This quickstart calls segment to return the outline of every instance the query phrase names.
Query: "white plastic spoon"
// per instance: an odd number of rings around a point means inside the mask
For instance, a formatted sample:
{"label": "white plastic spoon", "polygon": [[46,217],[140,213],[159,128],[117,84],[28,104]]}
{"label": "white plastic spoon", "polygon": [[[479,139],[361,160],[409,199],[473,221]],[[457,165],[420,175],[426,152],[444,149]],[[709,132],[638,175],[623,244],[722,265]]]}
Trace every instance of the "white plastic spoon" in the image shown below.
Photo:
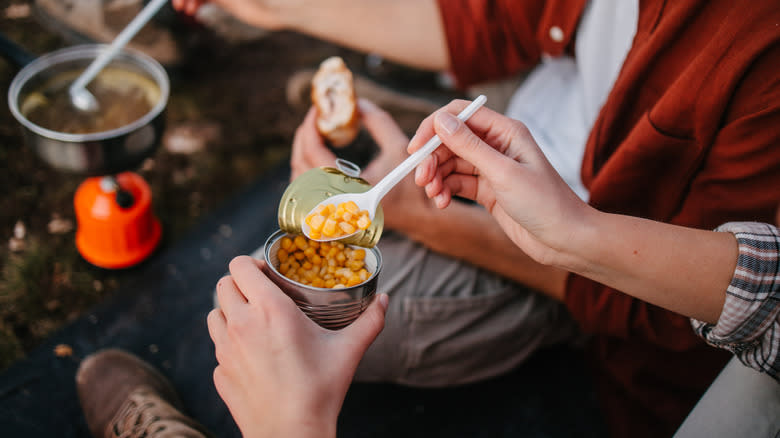
{"label": "white plastic spoon", "polygon": [[102,51],[71,85],[68,89],[72,104],[78,109],[83,111],[92,112],[99,110],[99,105],[95,97],[85,88],[95,77],[135,35],[158,11],[169,0],[151,0],[137,15],[117,36],[106,50]]}
{"label": "white plastic spoon", "polygon": [[[371,220],[373,220],[377,208],[382,198],[399,182],[439,146],[441,141],[438,135],[434,135],[426,144],[412,154],[389,173],[371,189],[362,193],[345,193],[332,196],[319,203],[304,218],[301,225],[303,234],[310,239],[324,242],[343,239],[355,234],[361,230],[356,231],[348,235],[341,235],[333,237],[322,236],[315,239],[310,236],[311,229],[305,218],[309,216],[321,206],[329,204],[338,205],[345,202],[352,201],[356,203],[360,210],[367,210]],[[469,119],[486,101],[485,95],[480,95],[456,116],[462,121]]]}

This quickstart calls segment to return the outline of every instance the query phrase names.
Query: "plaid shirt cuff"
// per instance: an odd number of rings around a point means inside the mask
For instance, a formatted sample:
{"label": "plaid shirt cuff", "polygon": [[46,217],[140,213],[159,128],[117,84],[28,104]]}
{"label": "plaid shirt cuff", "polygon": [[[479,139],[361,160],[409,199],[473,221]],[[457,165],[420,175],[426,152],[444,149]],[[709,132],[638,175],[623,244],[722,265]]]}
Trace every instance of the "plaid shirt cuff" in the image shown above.
{"label": "plaid shirt cuff", "polygon": [[780,381],[780,231],[775,227],[767,224],[748,222],[732,222],[721,225],[715,231],[730,232],[736,236],[739,247],[739,254],[734,274],[727,290],[725,303],[719,319],[715,325],[692,319],[692,325],[696,333],[703,338],[708,344],[731,351],[746,365],[766,373]]}

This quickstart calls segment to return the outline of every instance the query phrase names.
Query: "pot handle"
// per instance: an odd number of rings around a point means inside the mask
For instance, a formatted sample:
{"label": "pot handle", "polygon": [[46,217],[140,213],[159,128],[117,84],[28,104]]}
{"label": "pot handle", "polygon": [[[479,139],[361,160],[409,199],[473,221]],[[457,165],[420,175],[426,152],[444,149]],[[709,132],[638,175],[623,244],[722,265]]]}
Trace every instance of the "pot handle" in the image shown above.
{"label": "pot handle", "polygon": [[0,55],[16,67],[20,69],[33,61],[36,57],[17,44],[10,40],[2,33],[0,33]]}

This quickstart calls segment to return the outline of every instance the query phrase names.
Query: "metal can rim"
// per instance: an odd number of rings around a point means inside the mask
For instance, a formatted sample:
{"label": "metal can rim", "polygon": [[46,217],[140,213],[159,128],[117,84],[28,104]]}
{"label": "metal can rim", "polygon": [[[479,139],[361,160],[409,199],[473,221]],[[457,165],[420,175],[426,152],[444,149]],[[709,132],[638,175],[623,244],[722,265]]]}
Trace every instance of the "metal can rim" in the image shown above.
{"label": "metal can rim", "polygon": [[378,248],[374,247],[367,248],[352,244],[344,244],[354,248],[366,249],[372,252],[376,259],[376,268],[369,278],[357,285],[337,289],[329,288],[322,288],[303,284],[293,280],[283,275],[271,262],[269,256],[270,249],[273,243],[285,236],[293,237],[297,236],[280,229],[267,238],[263,248],[263,252],[264,258],[268,265],[275,273],[296,285],[302,287],[315,291],[332,292],[345,292],[360,288],[375,279],[381,270],[383,261],[381,254]]}

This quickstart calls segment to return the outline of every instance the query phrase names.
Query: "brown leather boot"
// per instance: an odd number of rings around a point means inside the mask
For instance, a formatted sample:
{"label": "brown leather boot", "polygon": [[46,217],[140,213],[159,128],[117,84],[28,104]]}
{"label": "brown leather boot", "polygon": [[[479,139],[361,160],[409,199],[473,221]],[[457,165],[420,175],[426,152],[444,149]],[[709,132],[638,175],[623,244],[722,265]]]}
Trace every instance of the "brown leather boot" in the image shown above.
{"label": "brown leather boot", "polygon": [[83,360],[76,375],[77,390],[87,424],[94,437],[181,437],[202,438],[208,436],[204,428],[181,412],[181,404],[171,384],[158,372],[148,364],[128,353],[113,348],[92,354]]}

